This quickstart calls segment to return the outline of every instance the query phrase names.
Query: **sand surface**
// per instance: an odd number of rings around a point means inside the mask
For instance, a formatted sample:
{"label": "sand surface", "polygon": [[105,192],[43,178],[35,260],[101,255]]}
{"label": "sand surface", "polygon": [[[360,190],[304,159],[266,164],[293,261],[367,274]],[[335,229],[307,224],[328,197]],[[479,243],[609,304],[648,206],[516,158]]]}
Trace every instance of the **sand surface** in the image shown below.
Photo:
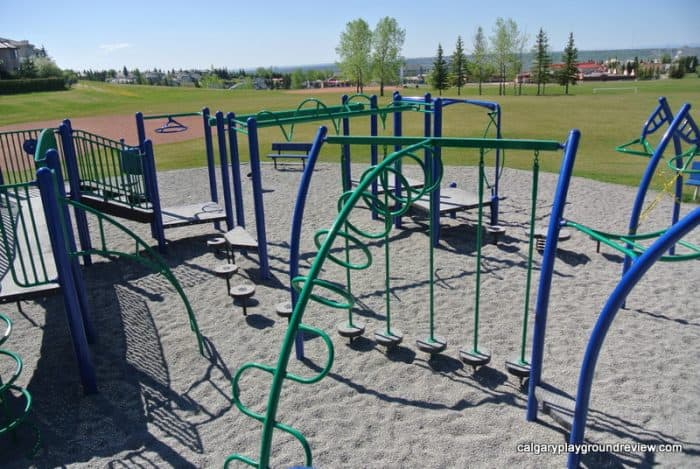
{"label": "sand surface", "polygon": [[[99,260],[85,271],[92,314],[100,338],[92,348],[100,393],[83,396],[60,296],[3,307],[16,326],[5,348],[21,355],[26,366],[17,383],[30,390],[35,402],[30,420],[42,434],[42,449],[32,461],[22,455],[32,442],[31,427],[23,426],[16,444],[5,435],[0,441],[3,467],[220,467],[227,455],[236,452],[257,458],[261,425],[232,407],[230,378],[245,361],[275,364],[287,322],[275,315],[275,305],[288,298],[287,264],[291,211],[301,173],[294,165],[279,171],[263,165],[265,212],[273,280],[260,281],[256,253],[236,254],[241,269],[232,282],[254,282],[258,288],[245,316],[226,294],[224,281],[212,272],[223,260],[207,249],[205,241],[216,232],[210,224],[170,230],[167,261],[189,297],[214,360],[200,357],[181,301],[164,278],[126,260]],[[366,324],[368,335],[350,345],[334,332],[346,313],[311,303],[303,322],[330,332],[335,346],[335,362],[329,376],[315,385],[285,384],[279,408],[279,420],[300,430],[310,441],[316,467],[563,467],[566,455],[518,452],[519,444],[563,444],[568,434],[544,414],[538,423],[525,421],[526,396],[515,379],[507,374],[503,361],[518,356],[525,288],[530,172],[506,170],[502,180],[501,221],[508,231],[498,244],[490,243],[483,250],[480,345],[492,351],[493,362],[475,373],[458,360],[459,349],[471,345],[475,282],[475,211],[443,219],[443,239],[435,254],[435,332],[448,340],[448,350],[432,358],[416,349],[415,340],[427,335],[429,298],[427,221],[421,217],[407,218],[403,229],[392,231],[390,248],[392,325],[403,331],[405,342],[389,353],[373,342],[373,331],[385,327],[384,243],[371,241],[372,267],[352,274],[352,291],[357,299],[356,316]],[[683,453],[605,453],[584,456],[586,467],[653,466],[700,467],[700,428],[698,364],[700,360],[700,261],[679,264],[657,264],[635,290],[607,336],[595,378],[586,437],[592,443],[644,442],[682,444]],[[543,381],[566,394],[574,394],[584,347],[600,308],[619,278],[622,258],[606,247],[596,254],[595,243],[578,232],[561,245],[554,275]],[[624,231],[635,189],[574,178],[566,214],[570,218],[605,230]],[[321,163],[316,169],[304,221],[301,270],[306,271],[314,258],[313,232],[331,226],[340,190],[338,167]],[[159,173],[163,206],[207,200],[206,171],[199,169]],[[270,376],[252,371],[241,380],[243,400],[256,412],[265,408]],[[278,433],[273,443],[273,465],[280,468],[305,462],[298,442]],[[291,370],[310,377],[325,361],[324,343],[316,339],[305,342],[311,368],[292,359]],[[557,176],[543,173],[537,203],[537,224],[546,224]],[[664,227],[670,215],[671,197],[661,194],[659,206],[646,218],[643,230]],[[447,168],[444,185],[454,180],[462,188],[475,187],[474,168]],[[254,215],[249,183],[244,181],[246,226],[254,235]],[[124,235],[108,229],[107,236],[114,247],[129,250],[132,246]],[[322,279],[344,280],[344,270],[327,262]],[[358,209],[352,218],[361,226],[373,227],[366,210]],[[126,223],[153,245],[147,225]],[[532,303],[540,271],[534,270]],[[698,229],[689,239],[700,243]]]}

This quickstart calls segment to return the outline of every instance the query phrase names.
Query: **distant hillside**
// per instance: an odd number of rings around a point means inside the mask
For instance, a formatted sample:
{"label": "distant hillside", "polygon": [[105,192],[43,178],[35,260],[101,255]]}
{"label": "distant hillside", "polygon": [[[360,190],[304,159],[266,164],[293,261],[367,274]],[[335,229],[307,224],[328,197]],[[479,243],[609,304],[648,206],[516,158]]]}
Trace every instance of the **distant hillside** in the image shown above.
{"label": "distant hillside", "polygon": [[[659,58],[664,54],[668,54],[672,57],[679,53],[684,56],[700,56],[700,46],[693,47],[673,48],[622,49],[585,51],[580,49],[578,52],[578,58],[580,62],[591,61],[603,61],[610,58],[616,58],[621,61],[629,59],[632,60],[636,57],[640,60],[650,60],[655,58]],[[324,64],[315,64],[281,67],[271,67],[276,71],[283,73],[288,73],[297,69],[308,70],[327,70],[335,72],[338,69],[334,63],[326,63]],[[435,57],[419,57],[415,58],[405,58],[407,71],[419,70],[421,66],[425,70],[431,69]],[[524,69],[529,69],[534,55],[529,51],[523,54]],[[561,62],[562,51],[555,51],[551,53],[554,62]],[[446,51],[447,58],[449,59],[450,52]]]}

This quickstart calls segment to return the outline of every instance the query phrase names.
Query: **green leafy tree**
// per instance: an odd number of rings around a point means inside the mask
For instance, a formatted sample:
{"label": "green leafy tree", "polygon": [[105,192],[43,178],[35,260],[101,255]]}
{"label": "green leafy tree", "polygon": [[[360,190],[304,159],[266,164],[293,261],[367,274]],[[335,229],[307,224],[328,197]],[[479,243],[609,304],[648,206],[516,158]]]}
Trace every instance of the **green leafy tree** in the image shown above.
{"label": "green leafy tree", "polygon": [[291,88],[296,89],[302,89],[307,79],[305,72],[302,69],[298,68],[292,72],[291,77]]}
{"label": "green leafy tree", "polygon": [[392,83],[398,83],[400,69],[404,62],[401,52],[405,39],[405,30],[400,28],[396,19],[389,17],[384,17],[378,22],[373,34],[372,47],[373,45],[372,63],[372,67],[375,77],[379,80],[380,86],[380,96],[384,96],[384,90],[385,84]]}
{"label": "green leafy tree", "polygon": [[478,82],[479,95],[482,95],[482,84],[489,76],[491,72],[491,67],[489,61],[489,54],[488,45],[481,26],[479,26],[474,37],[473,47],[472,74]]}
{"label": "green leafy tree", "polygon": [[370,57],[372,42],[372,33],[368,24],[364,19],[356,19],[346,24],[346,29],[341,33],[340,42],[336,48],[336,52],[340,58],[338,65],[342,74],[349,80],[355,83],[357,92],[363,92],[365,81],[369,78],[370,66]]}
{"label": "green leafy tree", "polygon": [[433,69],[431,77],[431,81],[434,88],[438,90],[440,97],[442,94],[442,90],[448,89],[449,85],[448,65],[446,60],[445,60],[442,46],[439,43],[437,51],[437,55],[433,64]]}
{"label": "green leafy tree", "polygon": [[37,70],[33,58],[27,58],[21,62],[17,72],[17,75],[21,78],[37,78]]}
{"label": "green leafy tree", "polygon": [[464,44],[461,36],[458,36],[457,41],[451,62],[451,68],[454,85],[457,87],[457,94],[461,96],[461,88],[467,83],[467,59],[464,50]]}
{"label": "green leafy tree", "polygon": [[47,56],[38,56],[33,59],[34,64],[36,68],[36,73],[37,77],[41,78],[52,77],[59,77],[63,75],[62,71],[56,64],[52,59]]}
{"label": "green leafy tree", "polygon": [[510,18],[505,20],[501,17],[497,18],[491,38],[491,47],[497,74],[499,77],[499,95],[504,95],[506,90],[506,82],[515,77],[521,67],[518,53],[522,51],[527,38],[519,29],[516,22]]}
{"label": "green leafy tree", "polygon": [[568,41],[563,53],[563,68],[559,71],[557,79],[559,84],[565,87],[565,94],[568,95],[569,85],[574,85],[577,83],[578,75],[577,61],[578,57],[578,51],[574,44],[574,40],[573,33],[570,33]]}
{"label": "green leafy tree", "polygon": [[536,37],[536,42],[534,48],[534,56],[532,65],[533,77],[537,85],[537,95],[545,95],[545,84],[549,81],[550,73],[551,57],[549,53],[548,36],[541,27]]}

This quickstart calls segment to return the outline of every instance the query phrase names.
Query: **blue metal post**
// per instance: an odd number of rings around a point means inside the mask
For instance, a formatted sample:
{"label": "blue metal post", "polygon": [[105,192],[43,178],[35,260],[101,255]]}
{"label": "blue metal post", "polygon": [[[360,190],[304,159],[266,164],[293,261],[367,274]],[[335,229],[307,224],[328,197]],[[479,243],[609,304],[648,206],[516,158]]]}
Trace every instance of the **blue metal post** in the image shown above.
{"label": "blue metal post", "polygon": [[[341,181],[344,192],[351,190],[352,185],[351,164],[351,149],[349,144],[344,144],[341,148]],[[349,117],[345,116],[341,119],[342,129],[343,136],[350,136],[350,126]],[[341,99],[342,106],[346,106],[348,103],[348,95],[343,95]]]}
{"label": "blue metal post", "polygon": [[240,160],[237,135],[235,117],[234,113],[227,113],[229,144],[231,155],[231,162],[232,180],[234,195],[234,201],[237,220],[238,225],[245,227],[245,219],[243,203],[242,188],[240,166]]}
{"label": "blue metal post", "polygon": [[[376,94],[370,97],[370,110],[376,111],[370,115],[370,135],[374,137],[378,135],[378,116],[376,112],[378,109],[378,103]],[[375,167],[378,163],[378,148],[376,144],[372,144],[370,147],[370,164]],[[371,191],[373,195],[373,200],[377,200],[378,190],[378,184],[376,178],[371,185]],[[375,206],[373,206],[371,212],[371,217],[375,220],[379,218],[378,213]]]}
{"label": "blue metal post", "polygon": [[[402,136],[402,111],[395,111],[393,114],[393,130],[394,136]],[[400,106],[401,101],[402,97],[398,91],[393,93],[393,106]],[[401,228],[402,224],[401,216],[395,216],[394,219],[394,225],[396,229]],[[400,197],[400,189],[397,183],[395,183],[395,193],[397,197]],[[400,145],[394,145],[394,151],[400,151],[401,147]]]}
{"label": "blue metal post", "polygon": [[[431,201],[430,214],[432,221],[432,225],[434,228],[433,247],[437,247],[441,238],[440,215],[440,203],[441,197],[439,184],[431,194]],[[442,137],[442,119],[443,107],[441,98],[437,98],[434,102],[433,107],[433,121],[434,119],[433,135],[438,138]],[[438,162],[441,160],[441,147],[435,147],[432,152],[431,167],[431,179],[430,184],[433,185],[438,176],[437,174],[439,166]],[[430,98],[430,95],[426,93],[426,104]]]}
{"label": "blue metal post", "polygon": [[254,207],[255,211],[257,236],[261,278],[267,280],[270,276],[267,248],[264,211],[259,153],[259,147],[257,129],[257,123],[255,119],[251,117],[247,121],[249,148],[251,172],[253,188]]}
{"label": "blue metal post", "polygon": [[[697,208],[679,222],[670,228],[647,249],[635,262],[622,278],[609,297],[597,320],[588,342],[579,375],[573,423],[569,443],[576,445],[581,444],[583,441],[593,379],[598,357],[607,333],[620,308],[633,287],[637,284],[653,264],[672,246],[689,232],[700,224],[700,208]],[[568,468],[577,468],[580,461],[580,453],[570,452],[568,458]]]}
{"label": "blue metal post", "polygon": [[[492,192],[490,212],[491,218],[491,225],[495,226],[498,225],[499,215],[499,189],[501,169],[501,148],[496,149],[495,169],[495,178],[494,185],[492,188]],[[495,104],[494,112],[496,113],[496,139],[502,139],[501,128],[501,110],[499,104]]]}
{"label": "blue metal post", "polygon": [[564,146],[564,153],[561,166],[548,228],[547,239],[541,265],[541,270],[535,309],[535,322],[534,326],[528,395],[527,420],[532,421],[537,420],[538,405],[535,394],[536,389],[541,380],[543,356],[548,307],[551,288],[551,284],[558,241],[565,205],[576,156],[580,135],[580,130],[572,129]]}
{"label": "blue metal post", "polygon": [[72,339],[74,351],[77,359],[81,381],[86,394],[92,394],[97,392],[96,378],[93,364],[80,311],[80,305],[76,293],[76,287],[69,257],[66,247],[66,241],[60,221],[60,213],[57,200],[55,196],[55,183],[52,171],[48,168],[40,168],[37,172],[37,177],[54,256],[59,280],[63,294],[64,304],[66,311],[69,329]]}
{"label": "blue metal post", "polygon": [[[69,256],[76,292],[79,307],[79,311],[85,332],[87,342],[91,344],[96,341],[96,335],[94,326],[90,317],[86,289],[77,257]],[[59,206],[60,214],[62,218],[58,226],[62,231],[64,237],[67,243],[67,248],[71,254],[77,251],[69,210],[65,203]],[[57,151],[49,151],[46,156],[47,167],[54,172],[58,194],[62,200],[66,199],[65,186]],[[83,211],[79,212],[84,215]]]}
{"label": "blue metal post", "polygon": [[[66,168],[68,174],[71,200],[80,201],[81,196],[80,183],[80,174],[75,151],[75,146],[72,133],[73,133],[71,123],[67,118],[59,127],[59,131],[61,138],[61,142]],[[86,216],[84,212],[76,208],[74,212],[76,219],[76,225],[82,250],[87,251],[91,248],[91,242],[88,224]],[[86,254],[83,258],[84,265],[88,266],[92,265],[91,256]]]}
{"label": "blue metal post", "polygon": [[146,138],[144,119],[142,112],[137,112],[135,115],[137,131],[138,141],[142,151],[144,150],[143,145],[145,144]]}
{"label": "blue metal post", "polygon": [[227,151],[226,144],[226,125],[223,113],[220,111],[216,113],[217,136],[219,148],[219,152],[222,182],[222,191],[224,199],[224,205],[226,217],[227,230],[232,230],[234,226],[233,221],[233,210],[231,197]]}
{"label": "blue metal post", "polygon": [[[207,165],[211,201],[218,204],[218,198],[215,168],[215,161],[213,145],[213,140],[210,121],[210,113],[209,109],[205,107],[202,111],[202,115],[205,141],[205,145]],[[216,230],[220,230],[220,223],[217,221],[213,223]]]}
{"label": "blue metal post", "polygon": [[160,202],[156,171],[152,144],[151,140],[146,140],[143,145],[143,151],[142,160],[144,183],[148,199],[151,204],[153,215],[151,223],[151,230],[154,238],[157,240],[160,252],[164,254],[166,251],[166,241],[165,237],[162,213]]}

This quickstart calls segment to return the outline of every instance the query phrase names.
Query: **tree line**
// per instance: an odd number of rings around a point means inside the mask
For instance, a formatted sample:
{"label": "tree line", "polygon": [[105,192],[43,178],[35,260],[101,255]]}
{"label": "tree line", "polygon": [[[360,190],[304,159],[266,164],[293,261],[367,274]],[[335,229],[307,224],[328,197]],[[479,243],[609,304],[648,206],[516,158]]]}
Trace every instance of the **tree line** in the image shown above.
{"label": "tree line", "polygon": [[[482,86],[485,82],[498,82],[498,95],[505,95],[507,91],[507,84],[513,82],[514,94],[522,94],[522,80],[515,80],[524,70],[523,56],[529,39],[512,18],[505,19],[498,17],[494,26],[491,36],[487,38],[482,27],[478,26],[472,42],[473,51],[470,60],[466,54],[462,35],[458,36],[454,51],[448,60],[440,43],[438,47],[430,79],[432,86],[440,93],[452,86],[456,87],[459,95],[463,86],[469,82],[477,83],[479,96],[483,93]],[[570,34],[562,56],[563,64],[554,74],[551,70],[552,58],[546,32],[540,27],[532,50],[534,57],[530,71],[532,80],[537,84],[537,95],[544,94],[546,84],[553,81],[565,87],[566,95],[570,84],[576,84],[578,77],[577,61],[578,51],[574,43],[573,33]]]}

